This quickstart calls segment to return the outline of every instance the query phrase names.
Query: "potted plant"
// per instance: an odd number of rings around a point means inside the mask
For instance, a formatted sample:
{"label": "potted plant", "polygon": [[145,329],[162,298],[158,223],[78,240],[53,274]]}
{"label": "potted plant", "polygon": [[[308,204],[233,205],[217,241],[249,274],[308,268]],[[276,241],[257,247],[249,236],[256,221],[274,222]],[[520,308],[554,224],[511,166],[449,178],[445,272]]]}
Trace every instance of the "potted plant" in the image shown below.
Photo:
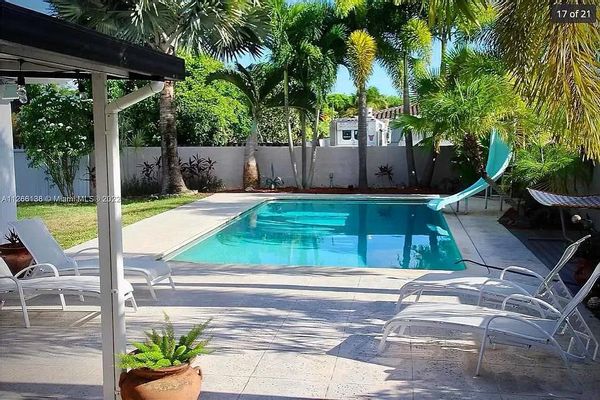
{"label": "potted plant", "polygon": [[30,265],[33,259],[32,256],[23,244],[15,231],[12,228],[3,238],[8,242],[0,245],[0,257],[2,257],[12,273],[14,275]]}
{"label": "potted plant", "polygon": [[194,326],[187,334],[182,336],[177,340],[175,336],[174,328],[168,316],[165,313],[165,326],[160,334],[155,330],[146,332],[147,342],[132,342],[136,350],[130,353],[120,354],[120,367],[128,371],[121,373],[119,385],[121,390],[121,399],[126,400],[197,400],[201,389],[202,375],[199,367],[191,367],[195,357],[209,352],[206,347],[210,339],[200,339],[206,327],[210,321]]}

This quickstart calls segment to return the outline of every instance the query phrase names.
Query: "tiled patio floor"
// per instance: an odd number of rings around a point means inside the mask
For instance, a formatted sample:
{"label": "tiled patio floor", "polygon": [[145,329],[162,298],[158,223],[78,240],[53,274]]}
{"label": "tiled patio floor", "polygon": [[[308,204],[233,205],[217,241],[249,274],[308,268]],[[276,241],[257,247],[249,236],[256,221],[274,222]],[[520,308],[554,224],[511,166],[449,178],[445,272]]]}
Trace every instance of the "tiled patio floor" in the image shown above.
{"label": "tiled patio floor", "polygon": [[[571,383],[560,360],[551,354],[499,346],[487,353],[481,377],[473,377],[477,356],[479,339],[447,331],[411,330],[411,339],[393,339],[385,352],[376,354],[382,324],[393,315],[398,290],[404,282],[425,272],[384,269],[344,269],[340,268],[213,266],[171,262],[177,285],[176,292],[165,287],[158,290],[159,302],[154,302],[142,285],[136,285],[136,297],[141,307],[137,313],[127,312],[128,337],[140,338],[142,331],[156,325],[165,310],[179,329],[211,318],[212,354],[199,359],[204,375],[202,400],[249,399],[347,399],[362,398],[385,399],[542,399],[551,398],[600,399],[600,363],[574,364],[574,372],[583,384],[580,388]],[[32,329],[23,329],[20,312],[3,310],[0,314],[0,399],[101,399],[100,321],[94,299],[82,306],[75,298],[69,311],[31,311]],[[125,228],[125,249],[141,257],[171,249],[186,239],[212,227],[260,200],[260,196],[245,194],[222,194]],[[521,243],[496,222],[497,203],[484,213],[477,200],[471,201],[469,216],[448,214],[448,222],[464,257],[476,257],[495,265],[516,264],[531,266],[542,272],[545,268]],[[471,301],[452,297],[431,296],[434,301]],[[470,267],[465,274],[487,274],[484,268]],[[33,304],[50,304],[56,299],[39,297]],[[217,204],[229,204],[216,215],[211,212]],[[594,330],[600,335],[597,320],[590,320]],[[172,232],[182,232],[180,237],[173,237]]]}

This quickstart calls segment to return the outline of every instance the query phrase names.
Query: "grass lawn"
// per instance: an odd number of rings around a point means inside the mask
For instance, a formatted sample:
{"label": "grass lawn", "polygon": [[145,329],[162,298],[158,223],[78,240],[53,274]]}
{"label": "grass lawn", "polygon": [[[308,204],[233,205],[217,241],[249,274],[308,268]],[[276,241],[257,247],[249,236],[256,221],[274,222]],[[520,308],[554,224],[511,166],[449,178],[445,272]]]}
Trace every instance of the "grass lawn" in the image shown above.
{"label": "grass lawn", "polygon": [[[19,219],[39,217],[43,220],[59,244],[65,249],[94,238],[97,236],[96,216],[96,205],[92,203],[18,203],[17,214]],[[128,225],[149,217],[208,196],[208,194],[191,194],[154,200],[144,199],[124,199],[122,205],[122,217],[124,226]]]}

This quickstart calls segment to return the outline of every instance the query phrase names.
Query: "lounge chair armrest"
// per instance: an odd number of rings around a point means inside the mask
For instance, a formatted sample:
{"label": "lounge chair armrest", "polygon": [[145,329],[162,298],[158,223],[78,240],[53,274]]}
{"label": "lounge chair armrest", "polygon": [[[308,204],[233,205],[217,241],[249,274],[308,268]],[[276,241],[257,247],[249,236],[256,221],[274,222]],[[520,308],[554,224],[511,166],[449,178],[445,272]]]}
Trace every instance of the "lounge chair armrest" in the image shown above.
{"label": "lounge chair armrest", "polygon": [[85,248],[78,251],[73,254],[73,257],[76,257],[81,254],[91,250],[98,250],[99,252],[99,248],[97,247],[87,247],[89,248]]}
{"label": "lounge chair armrest", "polygon": [[[483,341],[487,337],[490,327],[495,320],[501,319],[518,321],[518,322],[526,324],[530,326],[541,333],[546,339],[554,342],[555,340],[549,333],[544,330],[539,326],[523,317],[515,315],[496,315],[489,317],[485,325],[485,329]],[[531,340],[539,340],[539,338],[514,332],[510,332],[510,334],[516,336],[524,338]]]}
{"label": "lounge chair armrest", "polygon": [[536,308],[540,313],[542,318],[546,318],[546,313],[545,309],[554,313],[558,316],[562,315],[560,311],[550,304],[541,299],[527,295],[519,294],[512,294],[505,298],[502,304],[502,310],[504,310],[509,301],[514,300],[518,300],[524,302],[529,302],[537,306]]}
{"label": "lounge chair armrest", "polygon": [[509,272],[514,272],[523,273],[532,277],[539,279],[540,281],[544,281],[545,278],[539,274],[527,268],[519,266],[512,265],[503,269],[500,275],[500,279],[506,280],[505,275]]}
{"label": "lounge chair armrest", "polygon": [[57,268],[54,265],[46,263],[39,263],[41,264],[37,264],[29,266],[20,271],[16,274],[15,273],[15,278],[24,277],[25,273],[32,272],[34,275],[37,270],[41,270],[42,268],[46,268],[50,269],[55,277],[58,277],[59,275]]}
{"label": "lounge chair armrest", "polygon": [[486,286],[491,286],[491,284],[498,283],[503,285],[512,287],[513,288],[522,294],[530,297],[530,293],[525,289],[518,284],[517,283],[499,278],[489,278],[481,285],[480,292],[485,292],[486,290]]}

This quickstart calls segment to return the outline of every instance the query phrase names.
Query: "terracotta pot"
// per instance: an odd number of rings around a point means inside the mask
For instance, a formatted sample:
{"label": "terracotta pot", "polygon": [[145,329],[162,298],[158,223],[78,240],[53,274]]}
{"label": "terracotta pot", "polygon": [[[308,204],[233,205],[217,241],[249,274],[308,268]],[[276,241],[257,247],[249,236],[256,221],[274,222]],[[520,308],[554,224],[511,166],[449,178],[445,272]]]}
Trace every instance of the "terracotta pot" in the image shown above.
{"label": "terracotta pot", "polygon": [[122,400],[197,400],[200,394],[202,377],[199,367],[192,368],[188,363],[183,365],[152,370],[147,368],[134,369],[121,374],[119,385],[121,390],[121,396]]}
{"label": "terracotta pot", "polygon": [[29,252],[24,246],[11,244],[0,244],[0,255],[8,266],[12,273],[14,275],[30,265],[33,259],[31,254]]}

